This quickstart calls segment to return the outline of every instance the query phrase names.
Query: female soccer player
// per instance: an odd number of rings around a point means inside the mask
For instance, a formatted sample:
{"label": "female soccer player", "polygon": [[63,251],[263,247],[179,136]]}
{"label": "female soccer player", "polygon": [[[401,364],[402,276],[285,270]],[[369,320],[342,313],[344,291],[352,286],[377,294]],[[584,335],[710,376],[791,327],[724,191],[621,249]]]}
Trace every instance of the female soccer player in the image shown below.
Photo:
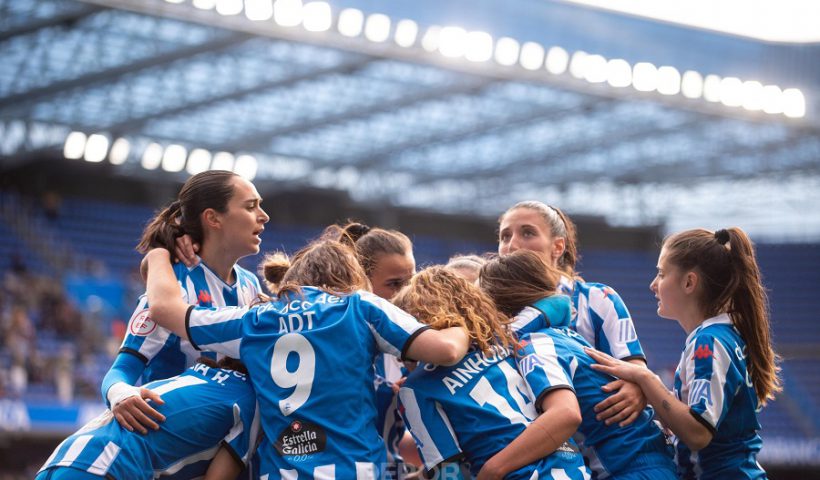
{"label": "female soccer player", "polygon": [[755,459],[763,443],[757,432],[760,428],[756,411],[781,390],[777,364],[778,357],[772,348],[766,298],[752,243],[744,231],[737,227],[713,232],[702,229],[687,230],[668,237],[664,242],[658,262],[658,272],[650,287],[658,300],[658,316],[678,321],[688,336],[675,377],[675,393],[670,393],[656,376],[646,369],[622,362],[590,349],[589,354],[601,364],[592,367],[638,384],[661,419],[677,436],[677,459],[680,478],[719,479],[733,478],[766,479],[766,474]]}
{"label": "female soccer player", "polygon": [[215,351],[242,360],[247,366],[259,402],[265,439],[259,450],[262,478],[311,478],[370,479],[380,478],[386,450],[375,425],[373,360],[378,352],[439,364],[454,364],[467,352],[468,340],[465,330],[457,327],[441,331],[431,330],[385,300],[367,291],[368,281],[352,248],[330,238],[338,238],[338,229],[330,229],[324,237],[310,244],[295,255],[291,264],[266,265],[268,280],[277,287],[275,298],[259,307],[194,308],[174,294],[179,288],[169,262],[171,253],[164,249],[154,249],[146,255],[149,304],[152,318],[198,348]]}
{"label": "female soccer player", "polygon": [[[236,264],[239,259],[259,252],[260,236],[269,217],[261,207],[262,200],[252,184],[234,173],[226,171],[208,171],[190,177],[183,186],[176,201],[156,215],[145,229],[137,249],[143,254],[153,247],[174,248],[176,238],[186,234],[200,246],[199,256],[190,268],[179,262],[174,265],[175,276],[182,288],[183,302],[205,306],[241,306],[250,304],[262,290],[256,276]],[[199,355],[189,342],[155,323],[150,316],[146,298],[143,294],[129,323],[127,333],[117,358],[102,382],[102,394],[117,419],[124,427],[146,433],[146,427],[156,429],[163,418],[143,397],[159,404],[163,401],[150,391],[133,387],[141,375],[144,382],[171,377],[184,371]]]}
{"label": "female soccer player", "polygon": [[[407,236],[398,231],[372,227],[356,222],[351,222],[342,227],[339,240],[352,246],[356,251],[359,261],[371,284],[373,293],[386,300],[394,296],[410,279],[415,272],[415,261],[411,242]],[[413,440],[406,433],[405,427],[397,408],[397,392],[402,379],[406,374],[406,369],[398,358],[387,353],[380,353],[375,361],[377,420],[376,424],[385,442],[387,453],[386,480],[396,480],[404,478],[409,470],[401,451],[408,451],[413,455],[414,451]]]}
{"label": "female soccer player", "polygon": [[[491,299],[477,287],[443,266],[426,268],[414,276],[409,285],[394,298],[395,303],[437,330],[459,326],[467,329],[473,343],[467,357],[450,367],[428,362],[420,365],[410,374],[400,391],[401,410],[408,426],[416,441],[428,475],[444,472],[440,478],[451,478],[452,466],[465,459],[472,474],[481,479],[589,479],[588,473],[577,448],[570,438],[582,420],[578,405],[570,390],[555,389],[539,398],[537,407],[528,396],[526,387],[512,358],[515,341],[507,326],[508,319],[496,310]],[[517,455],[502,455],[488,461],[509,444]],[[544,413],[536,418],[536,407]]]}
{"label": "female soccer player", "polygon": [[[676,475],[672,447],[668,445],[665,437],[653,420],[652,409],[644,409],[636,420],[627,426],[607,425],[597,419],[593,407],[607,396],[600,388],[612,381],[612,377],[589,368],[595,362],[583,349],[588,343],[576,332],[559,323],[569,316],[569,303],[557,303],[564,311],[562,315],[546,309],[549,318],[558,322],[546,328],[522,335],[516,355],[516,362],[534,397],[538,398],[555,388],[567,388],[573,391],[580,406],[583,420],[578,429],[576,440],[582,440],[582,450],[596,478],[660,480],[676,480]],[[480,283],[502,312],[510,316],[516,315],[517,322],[540,313],[530,305],[540,305],[563,296],[554,294],[560,279],[560,271],[554,269],[542,255],[522,249],[509,255],[490,260],[481,270]]]}
{"label": "female soccer player", "polygon": [[[598,283],[588,283],[575,274],[577,252],[575,226],[565,214],[556,208],[537,201],[525,201],[512,206],[499,218],[499,236],[498,253],[503,256],[523,248],[545,254],[552,264],[563,272],[558,292],[571,297],[573,309],[572,327],[596,348],[617,358],[645,366],[645,356],[640,344],[630,315],[620,296],[609,286]],[[636,419],[646,406],[646,400],[638,387],[618,379],[605,387],[612,394],[595,408],[600,419],[610,423],[628,424]]]}
{"label": "female soccer player", "polygon": [[445,267],[456,273],[466,279],[470,282],[475,284],[478,279],[481,267],[485,264],[487,260],[477,255],[453,255],[448,261]]}
{"label": "female soccer player", "polygon": [[73,480],[110,478],[148,480],[159,477],[198,478],[207,473],[206,479],[234,480],[247,461],[256,445],[259,428],[255,418],[256,396],[241,364],[231,359],[223,359],[219,364],[207,358],[201,358],[199,362],[176,377],[147,383],[144,388],[167,399],[157,410],[166,418],[159,428],[144,435],[126,429],[113,420],[113,415],[109,409],[62,442],[54,451],[37,475],[36,480]]}

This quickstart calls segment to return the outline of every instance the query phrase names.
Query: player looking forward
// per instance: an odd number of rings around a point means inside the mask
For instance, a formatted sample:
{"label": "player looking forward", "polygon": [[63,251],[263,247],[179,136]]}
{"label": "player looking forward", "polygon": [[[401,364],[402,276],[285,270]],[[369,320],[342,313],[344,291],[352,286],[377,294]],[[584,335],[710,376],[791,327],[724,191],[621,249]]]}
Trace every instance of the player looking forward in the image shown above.
{"label": "player looking forward", "polygon": [[267,279],[276,287],[275,298],[261,306],[208,308],[190,306],[173,294],[178,287],[169,262],[170,254],[166,249],[154,249],[146,255],[149,303],[152,316],[157,322],[190,341],[194,347],[210,350],[241,359],[246,365],[258,397],[266,440],[259,451],[261,478],[308,478],[379,479],[385,459],[384,445],[375,425],[373,361],[378,352],[440,364],[454,364],[467,351],[468,341],[465,329],[458,327],[440,331],[431,330],[385,300],[367,291],[368,281],[355,253],[350,247],[330,238],[338,238],[338,229],[331,229],[321,238],[298,252],[291,263],[273,258],[265,267]]}
{"label": "player looking forward", "polygon": [[[575,268],[578,256],[577,251],[575,226],[561,210],[537,201],[526,201],[515,204],[499,218],[499,233],[498,254],[505,255],[521,249],[536,251],[546,256],[552,265],[563,272],[558,292],[570,296],[572,301],[573,313],[571,326],[596,348],[617,358],[645,366],[645,356],[640,344],[630,315],[621,297],[609,286],[598,283],[588,283],[576,275]],[[599,417],[608,424],[618,422],[623,425],[633,421],[640,415],[646,405],[646,400],[639,388],[621,380],[615,380],[606,387],[606,392],[615,392],[596,407]]]}
{"label": "player looking forward", "polygon": [[[175,262],[173,269],[178,285],[174,295],[186,303],[205,307],[249,305],[262,290],[255,275],[236,264],[240,258],[258,253],[261,241],[260,236],[269,218],[261,206],[262,200],[252,183],[229,171],[208,171],[190,177],[181,188],[177,199],[155,216],[146,227],[137,248],[142,254],[152,248],[161,247],[173,250],[176,238],[186,235],[199,245],[199,256],[191,267]],[[187,340],[156,324],[149,314],[147,296],[142,295],[129,323],[127,332],[119,353],[102,382],[102,395],[118,420],[124,427],[145,433],[146,427],[156,429],[163,416],[142,398],[149,398],[158,403],[163,401],[149,390],[142,390],[134,386],[141,375],[144,382],[171,377],[184,371],[200,355]]]}

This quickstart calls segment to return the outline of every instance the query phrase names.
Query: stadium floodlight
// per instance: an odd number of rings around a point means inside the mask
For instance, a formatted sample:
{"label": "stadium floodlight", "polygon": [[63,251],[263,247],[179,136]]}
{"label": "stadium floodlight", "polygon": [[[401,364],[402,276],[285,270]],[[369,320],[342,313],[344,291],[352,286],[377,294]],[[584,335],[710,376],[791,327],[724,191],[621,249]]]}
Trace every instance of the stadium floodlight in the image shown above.
{"label": "stadium floodlight", "polygon": [[217,0],[216,5],[216,12],[224,16],[231,16],[236,15],[242,12],[243,6],[242,0]]}
{"label": "stadium floodlight", "polygon": [[695,71],[690,70],[683,73],[681,84],[681,91],[684,97],[694,99],[700,98],[703,94],[704,90],[704,84],[702,75]]}
{"label": "stadium floodlight", "polygon": [[438,50],[444,57],[455,58],[463,56],[466,51],[467,32],[463,28],[455,26],[446,26],[441,29],[439,36],[439,41]]}
{"label": "stadium floodlight", "polygon": [[703,85],[703,95],[704,99],[710,102],[719,102],[721,97],[721,79],[719,76],[710,74],[705,77]]}
{"label": "stadium floodlight", "polygon": [[88,137],[85,145],[84,158],[87,162],[96,163],[102,162],[106,157],[108,153],[109,140],[105,135],[99,134],[93,134]]}
{"label": "stadium floodlight", "polygon": [[245,0],[245,14],[248,19],[254,21],[265,21],[270,20],[273,16],[273,4],[272,0]]}
{"label": "stadium floodlight", "polygon": [[720,89],[720,102],[726,106],[733,107],[739,107],[742,103],[742,83],[740,79],[736,77],[726,77],[721,80]]}
{"label": "stadium floodlight", "polygon": [[423,49],[429,52],[433,52],[438,50],[440,33],[443,28],[437,25],[433,25],[428,27],[423,37],[421,43]]}
{"label": "stadium floodlight", "polygon": [[503,66],[510,66],[515,65],[518,61],[520,49],[519,42],[512,38],[508,37],[501,37],[496,42],[494,56],[495,62]]}
{"label": "stadium floodlight", "polygon": [[782,91],[778,86],[772,85],[768,85],[763,87],[761,95],[762,99],[762,108],[765,113],[770,114],[779,114],[783,112],[783,106]]}
{"label": "stadium floodlight", "polygon": [[521,49],[519,62],[522,67],[528,70],[537,70],[543,67],[545,52],[543,46],[534,42],[526,42],[522,45]]}
{"label": "stadium floodlight", "polygon": [[418,35],[418,25],[414,21],[407,19],[401,19],[396,25],[394,37],[395,42],[400,46],[405,48],[413,46]]}
{"label": "stadium floodlight", "polygon": [[207,150],[199,148],[195,148],[189,153],[186,170],[189,174],[194,175],[208,170],[211,162],[211,153]]}
{"label": "stadium floodlight", "polygon": [[113,165],[120,165],[126,162],[127,159],[130,152],[130,144],[128,140],[124,138],[118,138],[113,143],[108,156],[109,162]]}
{"label": "stadium floodlight", "polygon": [[276,0],[274,4],[274,19],[277,24],[284,27],[291,27],[298,26],[302,21],[302,4],[301,0]]}
{"label": "stadium floodlight", "polygon": [[801,118],[805,116],[806,110],[806,104],[804,95],[798,88],[790,88],[782,90],[783,112],[785,116],[792,118]]}
{"label": "stadium floodlight", "polygon": [[330,5],[323,1],[313,1],[305,4],[303,8],[303,25],[306,30],[314,32],[328,31],[332,24],[332,15]]}
{"label": "stadium floodlight", "polygon": [[742,85],[742,105],[744,109],[752,111],[758,111],[763,109],[763,86],[760,82],[752,80],[744,81]]}
{"label": "stadium floodlight", "polygon": [[250,181],[253,180],[256,175],[258,164],[257,159],[250,155],[244,154],[246,155],[240,155],[236,157],[236,161],[233,169],[234,173]]}
{"label": "stadium floodlight", "polygon": [[225,170],[232,171],[234,164],[234,157],[231,153],[222,151],[224,152],[218,152],[214,154],[210,170]]}
{"label": "stadium floodlight", "polygon": [[618,88],[628,87],[632,81],[632,67],[625,59],[612,59],[607,62],[606,71],[607,82],[612,86]]}
{"label": "stadium floodlight", "polygon": [[193,6],[199,9],[205,10],[209,10],[213,9],[216,5],[216,0],[193,0],[192,2]]}
{"label": "stadium floodlight", "polygon": [[584,79],[591,83],[604,83],[607,79],[607,59],[600,55],[594,54],[588,56],[586,60],[586,67],[584,71]]}
{"label": "stadium floodlight", "polygon": [[156,143],[150,143],[144,150],[141,161],[141,166],[147,170],[155,170],[160,166],[162,158],[163,152],[162,146]]}
{"label": "stadium floodlight", "polygon": [[85,148],[87,137],[85,133],[77,131],[72,131],[66,138],[64,145],[63,154],[66,159],[78,160],[82,158]]}
{"label": "stadium floodlight", "polygon": [[169,172],[180,172],[185,166],[187,151],[182,145],[172,144],[166,147],[162,156],[161,165],[163,170]]}
{"label": "stadium floodlight", "polygon": [[349,8],[343,10],[339,13],[337,27],[341,35],[349,37],[356,37],[362,33],[364,22],[364,16],[362,11],[354,8]]}
{"label": "stadium floodlight", "polygon": [[584,51],[578,51],[574,52],[571,58],[569,66],[569,71],[572,76],[579,79],[583,79],[586,67],[586,60],[589,55]]}
{"label": "stadium floodlight", "polygon": [[474,62],[484,62],[490,60],[493,55],[493,48],[494,44],[492,36],[489,33],[481,31],[472,31],[467,33],[465,58],[469,61]]}
{"label": "stadium floodlight", "polygon": [[387,15],[376,13],[368,16],[366,20],[364,32],[367,39],[378,43],[383,42],[389,38],[390,34],[391,20]]}
{"label": "stadium floodlight", "polygon": [[669,66],[660,66],[657,71],[657,76],[658,80],[657,91],[664,95],[677,95],[681,89],[681,76],[679,72],[675,67]]}
{"label": "stadium floodlight", "polygon": [[567,70],[569,63],[569,55],[567,51],[560,47],[555,46],[550,48],[548,52],[547,51],[545,66],[549,72],[555,75],[563,74]]}
{"label": "stadium floodlight", "polygon": [[639,91],[648,92],[656,90],[658,86],[658,70],[655,65],[647,62],[639,62],[634,65],[632,79],[633,88]]}

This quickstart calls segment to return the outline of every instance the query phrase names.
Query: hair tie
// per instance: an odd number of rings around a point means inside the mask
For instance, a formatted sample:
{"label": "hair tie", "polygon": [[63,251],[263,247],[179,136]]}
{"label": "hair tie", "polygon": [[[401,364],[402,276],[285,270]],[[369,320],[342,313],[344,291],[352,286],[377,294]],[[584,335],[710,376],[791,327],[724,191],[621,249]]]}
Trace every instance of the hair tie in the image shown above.
{"label": "hair tie", "polygon": [[717,241],[720,245],[726,245],[730,240],[730,236],[729,232],[725,229],[722,229],[715,231],[714,236]]}

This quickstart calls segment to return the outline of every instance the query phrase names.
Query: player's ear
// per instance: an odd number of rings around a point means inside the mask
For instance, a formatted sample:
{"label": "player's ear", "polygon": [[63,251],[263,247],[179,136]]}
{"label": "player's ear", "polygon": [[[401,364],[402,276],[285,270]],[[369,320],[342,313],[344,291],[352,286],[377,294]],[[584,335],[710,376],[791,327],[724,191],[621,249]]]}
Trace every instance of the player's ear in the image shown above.
{"label": "player's ear", "polygon": [[203,227],[207,228],[211,228],[215,229],[221,227],[221,222],[220,217],[217,211],[212,208],[207,208],[202,212],[201,217]]}

